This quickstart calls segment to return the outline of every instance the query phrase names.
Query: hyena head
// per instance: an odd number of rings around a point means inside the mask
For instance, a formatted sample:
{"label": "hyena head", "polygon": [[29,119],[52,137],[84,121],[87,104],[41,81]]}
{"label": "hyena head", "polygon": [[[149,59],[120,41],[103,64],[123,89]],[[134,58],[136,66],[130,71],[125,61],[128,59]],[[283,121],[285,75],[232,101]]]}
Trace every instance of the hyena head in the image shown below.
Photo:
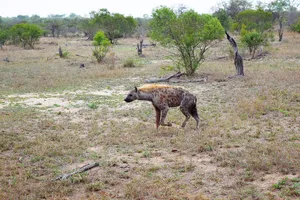
{"label": "hyena head", "polygon": [[123,100],[128,103],[129,102],[131,102],[138,99],[138,90],[136,86],[135,89],[130,91],[126,98]]}

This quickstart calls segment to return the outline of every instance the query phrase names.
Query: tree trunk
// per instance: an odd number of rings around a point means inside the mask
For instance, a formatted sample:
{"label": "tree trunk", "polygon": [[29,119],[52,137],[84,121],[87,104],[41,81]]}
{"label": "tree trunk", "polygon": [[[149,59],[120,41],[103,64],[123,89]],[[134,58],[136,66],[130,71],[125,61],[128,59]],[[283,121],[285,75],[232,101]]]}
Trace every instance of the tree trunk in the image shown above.
{"label": "tree trunk", "polygon": [[283,29],[282,20],[279,20],[279,30],[278,31],[279,41],[282,41],[283,35]]}
{"label": "tree trunk", "polygon": [[236,69],[237,75],[238,76],[244,76],[244,71],[243,60],[242,56],[238,53],[238,48],[236,43],[234,39],[230,37],[230,36],[225,30],[225,32],[227,36],[227,38],[231,45],[234,49],[235,54],[234,55],[234,64]]}
{"label": "tree trunk", "polygon": [[137,49],[139,57],[140,56],[142,55],[142,49],[143,43],[143,39],[141,39],[139,44],[137,44]]}
{"label": "tree trunk", "polygon": [[58,48],[60,58],[64,57],[63,56],[63,53],[61,47],[59,45],[59,50]]}
{"label": "tree trunk", "polygon": [[55,35],[55,28],[53,26],[51,29],[52,36],[54,39]]}
{"label": "tree trunk", "polygon": [[281,29],[278,30],[279,37],[279,41],[282,41],[283,35],[283,30]]}

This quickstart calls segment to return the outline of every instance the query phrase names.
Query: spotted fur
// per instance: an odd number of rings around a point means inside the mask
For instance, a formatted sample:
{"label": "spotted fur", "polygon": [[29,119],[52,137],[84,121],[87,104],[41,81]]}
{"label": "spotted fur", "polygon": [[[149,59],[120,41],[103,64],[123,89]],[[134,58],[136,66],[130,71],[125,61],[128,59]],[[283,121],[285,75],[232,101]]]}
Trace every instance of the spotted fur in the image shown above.
{"label": "spotted fur", "polygon": [[165,119],[168,111],[170,107],[178,107],[179,105],[181,111],[186,117],[183,123],[182,122],[182,127],[186,127],[185,126],[191,115],[196,121],[196,128],[200,127],[199,126],[199,118],[196,106],[197,98],[192,94],[185,90],[181,88],[168,85],[148,84],[138,88],[135,87],[135,89],[130,91],[124,101],[129,102],[136,100],[143,100],[152,102],[152,104],[156,112],[156,127],[158,128],[160,125],[165,126],[171,126],[171,122],[165,123]]}

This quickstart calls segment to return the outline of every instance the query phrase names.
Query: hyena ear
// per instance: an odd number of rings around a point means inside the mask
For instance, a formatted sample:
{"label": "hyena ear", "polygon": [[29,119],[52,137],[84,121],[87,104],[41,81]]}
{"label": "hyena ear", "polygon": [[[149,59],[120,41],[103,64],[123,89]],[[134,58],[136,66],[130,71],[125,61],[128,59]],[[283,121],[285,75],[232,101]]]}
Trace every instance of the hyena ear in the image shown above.
{"label": "hyena ear", "polygon": [[135,92],[138,92],[138,90],[136,86],[135,87]]}

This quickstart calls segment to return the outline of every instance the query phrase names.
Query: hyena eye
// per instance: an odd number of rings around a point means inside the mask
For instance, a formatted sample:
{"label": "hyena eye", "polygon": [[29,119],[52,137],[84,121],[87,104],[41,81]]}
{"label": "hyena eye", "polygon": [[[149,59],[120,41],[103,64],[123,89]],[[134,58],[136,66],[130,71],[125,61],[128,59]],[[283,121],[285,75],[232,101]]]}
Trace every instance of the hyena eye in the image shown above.
{"label": "hyena eye", "polygon": [[130,97],[133,95],[131,94],[127,95]]}

